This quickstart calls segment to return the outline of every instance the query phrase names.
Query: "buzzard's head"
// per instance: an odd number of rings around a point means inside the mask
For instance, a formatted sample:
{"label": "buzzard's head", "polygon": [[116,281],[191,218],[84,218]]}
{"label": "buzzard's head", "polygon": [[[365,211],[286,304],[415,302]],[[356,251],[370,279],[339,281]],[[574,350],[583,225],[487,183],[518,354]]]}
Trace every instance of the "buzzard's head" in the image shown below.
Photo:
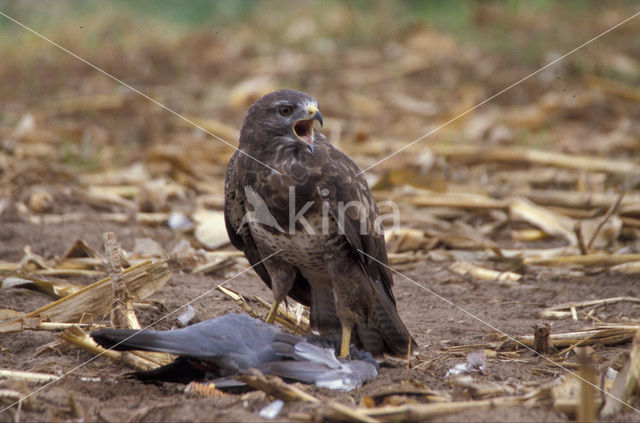
{"label": "buzzard's head", "polygon": [[255,142],[279,142],[304,143],[313,153],[315,132],[313,126],[316,119],[322,127],[323,121],[322,116],[318,109],[318,104],[316,100],[307,94],[293,90],[277,90],[265,95],[259,99],[250,107],[241,131],[240,143]]}

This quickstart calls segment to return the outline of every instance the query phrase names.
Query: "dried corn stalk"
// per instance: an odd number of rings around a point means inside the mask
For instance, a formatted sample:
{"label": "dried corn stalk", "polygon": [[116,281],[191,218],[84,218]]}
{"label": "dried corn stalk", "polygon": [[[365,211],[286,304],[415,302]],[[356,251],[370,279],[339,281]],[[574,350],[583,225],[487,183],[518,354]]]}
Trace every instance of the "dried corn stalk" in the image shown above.
{"label": "dried corn stalk", "polygon": [[[103,315],[109,312],[113,301],[113,295],[110,278],[105,278],[59,300],[26,314],[25,318],[36,317],[42,320],[56,322],[76,322],[85,314]],[[149,296],[162,287],[169,279],[171,275],[166,265],[162,262],[151,262],[147,261],[123,271],[123,280],[126,284],[133,298],[138,299],[143,299]],[[5,325],[10,325],[20,320],[19,319],[0,325],[0,332]]]}

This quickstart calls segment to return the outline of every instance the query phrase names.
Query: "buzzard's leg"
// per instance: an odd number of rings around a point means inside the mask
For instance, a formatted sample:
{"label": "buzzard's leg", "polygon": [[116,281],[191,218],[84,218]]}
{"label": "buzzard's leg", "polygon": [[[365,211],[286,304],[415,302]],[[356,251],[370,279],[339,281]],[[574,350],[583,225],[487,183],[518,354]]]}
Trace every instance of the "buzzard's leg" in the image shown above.
{"label": "buzzard's leg", "polygon": [[296,271],[294,267],[287,263],[281,260],[273,259],[265,262],[268,271],[271,276],[272,282],[273,303],[265,320],[266,323],[273,324],[276,318],[279,305],[283,302],[291,289],[296,275]]}
{"label": "buzzard's leg", "polygon": [[351,333],[352,329],[351,327],[343,326],[342,329],[342,336],[340,353],[339,358],[346,358],[349,356],[351,339]]}
{"label": "buzzard's leg", "polygon": [[340,357],[345,358],[349,355],[352,327],[359,322],[366,322],[374,302],[370,282],[360,266],[348,255],[339,252],[325,255],[332,284],[332,288],[336,306],[336,313],[342,328],[342,335]]}
{"label": "buzzard's leg", "polygon": [[276,321],[275,320],[277,314],[277,311],[281,302],[282,301],[276,301],[275,298],[265,320],[266,323],[272,324]]}

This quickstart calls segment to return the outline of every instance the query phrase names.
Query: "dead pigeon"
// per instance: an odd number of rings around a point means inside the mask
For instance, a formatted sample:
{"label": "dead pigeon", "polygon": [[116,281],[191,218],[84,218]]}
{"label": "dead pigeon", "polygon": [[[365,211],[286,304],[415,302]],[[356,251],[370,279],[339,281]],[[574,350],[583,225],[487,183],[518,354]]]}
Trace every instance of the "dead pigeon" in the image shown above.
{"label": "dead pigeon", "polygon": [[277,375],[287,380],[313,384],[331,389],[349,391],[378,376],[379,367],[370,353],[351,347],[352,360],[338,359],[335,353],[335,340],[313,336],[306,338],[288,334],[274,326],[242,314],[229,314],[217,318],[204,321],[184,328],[164,331],[151,330],[101,329],[90,333],[94,340],[103,347],[121,351],[136,350],[163,352],[179,355],[174,362],[150,371],[131,373],[130,377],[145,381],[162,381],[186,383],[197,381],[213,382],[220,389],[241,387],[245,385],[233,378],[253,367],[266,374]]}

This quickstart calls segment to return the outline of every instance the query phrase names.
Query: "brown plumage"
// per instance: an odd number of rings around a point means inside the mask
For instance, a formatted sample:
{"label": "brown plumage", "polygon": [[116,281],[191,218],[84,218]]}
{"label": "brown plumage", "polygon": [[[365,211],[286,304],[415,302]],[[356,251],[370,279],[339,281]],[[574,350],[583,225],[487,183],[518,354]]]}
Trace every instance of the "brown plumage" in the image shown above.
{"label": "brown plumage", "polygon": [[[230,160],[225,181],[225,220],[229,236],[234,246],[243,251],[259,276],[273,290],[275,307],[288,296],[311,308],[311,327],[324,335],[342,332],[343,342],[348,341],[353,327],[357,340],[374,355],[387,353],[398,356],[406,356],[410,341],[414,352],[417,347],[398,314],[392,290],[393,281],[389,269],[379,263],[388,263],[384,237],[378,220],[379,212],[365,180],[352,160],[328,143],[324,136],[313,130],[314,119],[322,123],[316,100],[306,94],[291,90],[280,90],[267,94],[251,106],[240,133],[240,148]],[[262,259],[279,250],[279,253],[259,264]],[[267,319],[273,321],[273,307]]]}

